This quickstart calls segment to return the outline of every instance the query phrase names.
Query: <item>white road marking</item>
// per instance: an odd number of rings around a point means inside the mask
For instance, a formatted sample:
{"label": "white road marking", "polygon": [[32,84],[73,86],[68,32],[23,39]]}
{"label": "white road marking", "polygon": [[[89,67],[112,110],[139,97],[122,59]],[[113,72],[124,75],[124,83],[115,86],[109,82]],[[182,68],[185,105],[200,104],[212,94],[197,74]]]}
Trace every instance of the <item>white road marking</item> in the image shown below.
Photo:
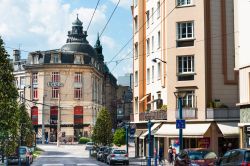
{"label": "white road marking", "polygon": [[77,166],[99,166],[97,164],[85,163],[83,164],[77,164]]}
{"label": "white road marking", "polygon": [[43,166],[64,166],[64,164],[43,164]]}

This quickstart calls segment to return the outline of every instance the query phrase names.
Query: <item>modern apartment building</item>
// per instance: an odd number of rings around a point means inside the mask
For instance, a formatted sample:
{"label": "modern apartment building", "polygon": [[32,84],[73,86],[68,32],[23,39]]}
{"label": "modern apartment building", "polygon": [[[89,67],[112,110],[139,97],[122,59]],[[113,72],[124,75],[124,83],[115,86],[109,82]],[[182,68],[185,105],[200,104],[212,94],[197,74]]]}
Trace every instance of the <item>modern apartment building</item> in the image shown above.
{"label": "modern apartment building", "polygon": [[236,65],[236,69],[239,70],[239,87],[240,99],[238,104],[236,105],[240,106],[240,121],[239,125],[240,129],[240,147],[243,148],[250,147],[250,141],[249,137],[250,131],[250,58],[249,53],[250,51],[248,39],[250,38],[250,33],[249,35],[248,31],[250,28],[250,23],[244,20],[249,16],[250,6],[250,2],[247,0],[236,0],[234,1],[235,5],[235,11],[234,9],[235,15],[235,49]]}
{"label": "modern apartment building", "polygon": [[136,124],[137,130],[135,134],[136,138],[136,156],[145,156],[148,154],[147,141],[147,123],[149,118],[153,122],[152,131],[154,138],[153,148],[156,152],[160,146],[164,148],[165,157],[170,144],[178,150],[179,146],[178,141],[178,136],[179,132],[176,128],[176,119],[178,119],[178,110],[177,99],[173,92],[185,92],[186,96],[182,99],[183,103],[183,115],[186,122],[186,127],[183,131],[184,135],[184,148],[204,147],[212,150],[221,155],[227,147],[239,147],[239,131],[237,125],[239,121],[239,109],[235,105],[238,101],[238,72],[234,70],[235,66],[234,51],[234,0],[134,0],[132,11],[133,18],[134,46],[134,58],[133,65],[134,83],[133,114],[131,120]]}
{"label": "modern apartment building", "polygon": [[[59,49],[43,51],[38,51],[30,52],[28,56],[27,62],[24,67],[25,71],[24,85],[31,87],[26,89],[24,97],[26,98],[27,107],[30,113],[34,127],[38,137],[42,137],[42,126],[44,125],[45,138],[50,142],[54,142],[58,140],[77,141],[80,136],[90,136],[96,121],[97,114],[102,107],[107,106],[110,112],[116,112],[116,106],[112,99],[107,98],[108,90],[116,94],[116,90],[117,86],[115,77],[109,72],[108,68],[104,63],[104,57],[102,53],[102,47],[100,43],[99,36],[94,47],[91,46],[87,40],[87,31],[83,31],[82,22],[77,18],[72,24],[72,30],[68,32],[68,38],[66,44]],[[113,107],[109,107],[112,101]],[[112,119],[116,122],[116,116]],[[58,124],[59,123],[60,129],[58,129]]]}

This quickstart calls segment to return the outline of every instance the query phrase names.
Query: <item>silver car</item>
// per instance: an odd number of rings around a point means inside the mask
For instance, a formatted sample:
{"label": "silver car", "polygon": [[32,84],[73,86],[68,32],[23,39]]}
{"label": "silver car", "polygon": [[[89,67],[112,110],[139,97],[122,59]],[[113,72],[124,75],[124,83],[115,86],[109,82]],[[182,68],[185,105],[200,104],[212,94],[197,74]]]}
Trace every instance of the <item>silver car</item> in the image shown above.
{"label": "silver car", "polygon": [[110,154],[109,154],[107,158],[107,162],[109,165],[113,165],[117,163],[122,163],[126,165],[129,165],[129,160],[128,155],[125,150],[115,149],[113,149]]}

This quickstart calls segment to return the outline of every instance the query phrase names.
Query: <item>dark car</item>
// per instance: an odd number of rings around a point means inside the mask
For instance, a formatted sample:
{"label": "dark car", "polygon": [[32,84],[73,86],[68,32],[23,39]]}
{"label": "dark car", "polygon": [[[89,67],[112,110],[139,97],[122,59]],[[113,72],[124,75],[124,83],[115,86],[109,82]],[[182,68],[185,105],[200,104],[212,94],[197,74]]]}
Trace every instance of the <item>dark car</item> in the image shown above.
{"label": "dark car", "polygon": [[22,164],[29,164],[27,163],[31,164],[33,161],[33,156],[31,151],[29,150],[31,149],[26,146],[20,146],[19,149],[19,153],[18,151],[14,154],[12,154],[12,155],[8,157],[8,163],[11,164],[18,164],[18,157],[20,154],[20,160]]}
{"label": "dark car", "polygon": [[104,150],[108,148],[107,146],[104,146],[100,147],[97,153],[96,157],[98,161],[100,161],[102,157]]}
{"label": "dark car", "polygon": [[214,165],[216,160],[217,160],[217,156],[215,153],[215,152],[205,149],[201,148],[195,148],[193,149],[185,149],[180,152],[176,157],[175,164],[175,166],[203,166]]}
{"label": "dark car", "polygon": [[115,148],[110,147],[106,148],[103,152],[101,157],[101,161],[105,162],[106,164],[107,160],[107,156],[111,153],[111,151]]}
{"label": "dark car", "polygon": [[129,160],[128,155],[125,150],[115,149],[114,148],[108,156],[107,158],[107,162],[110,166],[111,165],[118,163],[121,163],[127,165],[129,165]]}
{"label": "dark car", "polygon": [[224,156],[220,158],[216,164],[216,165],[221,166],[250,166],[250,149],[232,149],[234,150],[227,151],[224,155]]}

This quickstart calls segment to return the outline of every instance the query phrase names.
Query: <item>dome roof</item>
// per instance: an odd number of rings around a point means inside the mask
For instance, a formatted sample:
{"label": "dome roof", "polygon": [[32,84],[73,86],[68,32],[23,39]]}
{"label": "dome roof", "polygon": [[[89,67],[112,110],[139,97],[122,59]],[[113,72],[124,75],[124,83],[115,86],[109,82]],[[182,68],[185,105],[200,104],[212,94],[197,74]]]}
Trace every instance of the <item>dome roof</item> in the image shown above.
{"label": "dome roof", "polygon": [[83,23],[79,20],[78,15],[77,13],[77,17],[76,20],[71,24],[74,26],[82,26]]}
{"label": "dome roof", "polygon": [[95,57],[97,56],[96,53],[95,49],[89,44],[87,43],[67,43],[61,47],[62,52],[63,51],[78,52],[85,53],[89,55],[90,56]]}

